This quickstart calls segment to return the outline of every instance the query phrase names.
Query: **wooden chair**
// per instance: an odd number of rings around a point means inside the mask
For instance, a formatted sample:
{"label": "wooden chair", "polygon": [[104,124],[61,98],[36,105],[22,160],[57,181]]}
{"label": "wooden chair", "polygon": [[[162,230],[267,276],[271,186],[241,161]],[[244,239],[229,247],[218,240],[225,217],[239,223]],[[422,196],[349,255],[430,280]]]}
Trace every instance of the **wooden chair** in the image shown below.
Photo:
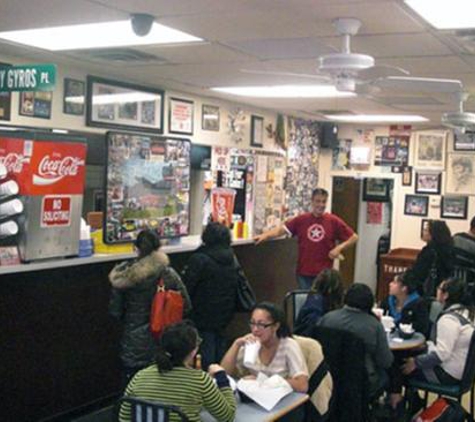
{"label": "wooden chair", "polygon": [[[168,422],[172,420],[178,420],[182,422],[189,422],[188,418],[182,410],[176,406],[164,404],[157,402],[145,400],[133,397],[123,396],[118,403],[118,410],[123,404],[128,403],[131,409],[131,422]],[[170,419],[171,415],[176,416],[172,419]]]}

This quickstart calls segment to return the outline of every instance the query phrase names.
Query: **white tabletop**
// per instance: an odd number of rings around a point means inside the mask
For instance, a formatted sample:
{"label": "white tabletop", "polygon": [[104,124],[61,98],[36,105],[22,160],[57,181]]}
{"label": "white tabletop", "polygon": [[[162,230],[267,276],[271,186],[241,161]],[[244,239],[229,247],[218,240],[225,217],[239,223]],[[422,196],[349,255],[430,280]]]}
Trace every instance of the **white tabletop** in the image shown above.
{"label": "white tabletop", "polygon": [[[281,399],[271,411],[267,411],[263,408],[253,402],[238,402],[235,420],[235,422],[268,422],[275,421],[306,402],[310,397],[306,394],[293,392]],[[207,412],[203,410],[200,415],[203,422],[213,422],[216,420]]]}

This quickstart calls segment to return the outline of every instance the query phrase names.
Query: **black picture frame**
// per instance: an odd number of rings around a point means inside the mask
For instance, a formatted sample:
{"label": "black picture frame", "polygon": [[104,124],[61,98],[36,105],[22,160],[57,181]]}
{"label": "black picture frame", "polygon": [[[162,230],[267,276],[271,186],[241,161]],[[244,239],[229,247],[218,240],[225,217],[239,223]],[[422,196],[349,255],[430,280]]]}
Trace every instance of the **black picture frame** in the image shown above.
{"label": "black picture frame", "polygon": [[421,216],[426,217],[428,214],[429,200],[429,196],[415,195],[411,195],[409,194],[405,196],[404,210],[404,214],[406,215]]}
{"label": "black picture frame", "polygon": [[413,172],[412,170],[412,166],[403,166],[402,169],[402,186],[411,186],[412,184],[412,176]]}
{"label": "black picture frame", "polygon": [[421,219],[420,235],[420,239],[423,239],[423,234],[424,228],[428,225],[431,220],[429,219]]}
{"label": "black picture frame", "polygon": [[[87,75],[86,116],[86,126],[115,129],[124,129],[145,132],[152,132],[156,134],[162,134],[164,129],[164,111],[165,91],[159,89]],[[122,98],[118,98],[120,94],[125,95],[130,95],[132,101],[126,101]]]}
{"label": "black picture frame", "polygon": [[21,91],[19,97],[19,115],[27,117],[46,119],[51,119],[53,92],[51,91]]}
{"label": "black picture frame", "polygon": [[84,115],[85,107],[85,81],[69,78],[64,78],[63,85],[63,113],[66,114],[80,116]]}
{"label": "black picture frame", "polygon": [[415,194],[438,195],[441,193],[441,187],[442,175],[441,173],[437,173],[420,171],[416,173],[415,190]]}
{"label": "black picture frame", "polygon": [[390,198],[390,185],[388,179],[374,178],[365,178],[363,181],[363,201],[372,202],[389,202]]}
{"label": "black picture frame", "polygon": [[189,135],[193,135],[194,113],[194,102],[186,99],[171,97],[169,100],[169,109],[168,132],[174,134]]}
{"label": "black picture frame", "polygon": [[256,115],[251,115],[251,126],[250,141],[250,145],[254,147],[263,147],[264,131],[264,118]]}
{"label": "black picture frame", "polygon": [[475,132],[471,131],[467,131],[462,134],[458,133],[454,133],[453,143],[453,147],[454,151],[468,151],[475,152]]}
{"label": "black picture frame", "polygon": [[468,213],[468,196],[442,196],[441,206],[440,211],[440,217],[446,219],[459,219],[466,220]]}
{"label": "black picture frame", "polygon": [[[12,97],[11,92],[0,92],[0,121],[10,121],[11,119],[11,99]],[[5,67],[10,67],[11,65],[7,63],[1,62],[0,63],[0,68]]]}
{"label": "black picture frame", "polygon": [[209,131],[214,131],[219,132],[220,128],[220,110],[218,106],[210,105],[206,104],[202,104],[202,130]]}

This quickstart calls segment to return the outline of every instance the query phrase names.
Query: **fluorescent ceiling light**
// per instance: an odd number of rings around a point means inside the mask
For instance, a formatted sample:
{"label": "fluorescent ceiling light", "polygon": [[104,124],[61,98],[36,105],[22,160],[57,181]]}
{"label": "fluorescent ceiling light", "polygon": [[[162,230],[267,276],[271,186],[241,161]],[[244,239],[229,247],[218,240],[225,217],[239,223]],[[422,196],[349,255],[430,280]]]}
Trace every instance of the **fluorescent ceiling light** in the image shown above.
{"label": "fluorescent ceiling light", "polygon": [[354,97],[355,93],[338,91],[334,86],[330,85],[278,85],[274,86],[260,86],[238,87],[215,87],[210,89],[216,91],[241,96],[263,98],[317,98]]}
{"label": "fluorescent ceiling light", "polygon": [[154,22],[150,33],[145,36],[138,36],[133,32],[130,20],[120,21],[64,26],[37,29],[0,32],[0,38],[18,43],[53,51],[108,47],[131,46],[142,45],[198,42],[203,40],[181,31],[173,29]]}
{"label": "fluorescent ceiling light", "polygon": [[330,120],[335,121],[350,123],[397,123],[420,122],[424,122],[428,121],[428,119],[418,115],[368,115],[362,114],[360,115],[325,115],[326,118]]}
{"label": "fluorescent ceiling light", "polygon": [[475,28],[475,21],[474,4],[472,0],[405,0],[405,3],[433,26],[438,29],[450,29]]}

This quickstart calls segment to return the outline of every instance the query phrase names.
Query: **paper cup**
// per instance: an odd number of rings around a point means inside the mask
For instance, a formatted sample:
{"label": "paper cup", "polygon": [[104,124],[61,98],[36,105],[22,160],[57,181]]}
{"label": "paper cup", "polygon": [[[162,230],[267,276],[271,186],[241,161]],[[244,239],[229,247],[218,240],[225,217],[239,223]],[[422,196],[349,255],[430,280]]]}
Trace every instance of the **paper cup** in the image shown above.
{"label": "paper cup", "polygon": [[381,318],[381,322],[383,325],[386,331],[390,331],[394,328],[395,324],[394,322],[394,318],[390,316],[382,316]]}
{"label": "paper cup", "polygon": [[0,216],[3,216],[1,217],[17,214],[23,212],[23,206],[22,202],[18,199],[13,199],[13,200],[0,204]]}
{"label": "paper cup", "polygon": [[19,191],[19,187],[17,183],[13,180],[11,180],[4,183],[0,184],[0,196],[8,196],[17,195]]}
{"label": "paper cup", "polygon": [[260,343],[258,342],[251,342],[253,343],[248,343],[245,345],[244,354],[244,364],[245,366],[249,365],[253,365],[257,361],[258,355],[260,348]]}
{"label": "paper cup", "polygon": [[7,222],[0,224],[0,237],[6,237],[10,236],[15,235],[18,233],[18,226],[16,222],[12,221],[7,221]]}
{"label": "paper cup", "polygon": [[378,318],[378,319],[382,320],[380,319],[382,318],[384,314],[384,310],[381,308],[373,308],[372,311]]}

